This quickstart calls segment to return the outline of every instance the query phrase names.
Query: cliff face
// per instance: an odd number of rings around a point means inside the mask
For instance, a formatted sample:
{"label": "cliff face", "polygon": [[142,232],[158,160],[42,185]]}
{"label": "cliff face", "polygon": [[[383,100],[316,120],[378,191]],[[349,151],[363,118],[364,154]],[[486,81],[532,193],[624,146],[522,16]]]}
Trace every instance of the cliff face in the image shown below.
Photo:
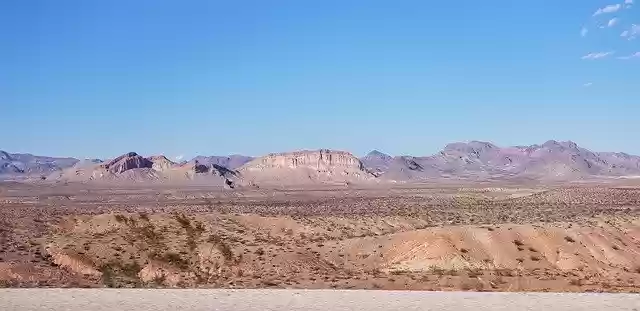
{"label": "cliff face", "polygon": [[246,164],[243,168],[256,169],[290,168],[288,169],[307,168],[319,170],[336,169],[344,169],[365,170],[361,161],[350,153],[342,151],[337,151],[325,149],[312,151],[301,151],[286,153],[274,153],[257,159]]}
{"label": "cliff face", "polygon": [[257,183],[276,183],[280,184],[313,183],[341,183],[368,180],[372,179],[373,175],[367,171],[361,161],[351,153],[340,151],[322,149],[320,150],[291,152],[287,153],[277,153],[258,158],[242,166],[239,170],[245,180]]}

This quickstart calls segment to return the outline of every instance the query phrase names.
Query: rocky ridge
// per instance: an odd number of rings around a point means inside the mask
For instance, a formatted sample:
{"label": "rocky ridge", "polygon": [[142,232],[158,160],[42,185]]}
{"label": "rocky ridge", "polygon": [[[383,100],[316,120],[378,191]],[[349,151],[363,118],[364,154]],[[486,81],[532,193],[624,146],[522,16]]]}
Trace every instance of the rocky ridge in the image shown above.
{"label": "rocky ridge", "polygon": [[357,181],[368,181],[373,179],[374,175],[368,171],[360,160],[352,154],[347,152],[325,149],[318,150],[308,150],[284,153],[274,153],[252,160],[238,169],[244,178],[252,182],[267,182],[271,181],[282,184],[315,182],[326,183],[347,183]]}

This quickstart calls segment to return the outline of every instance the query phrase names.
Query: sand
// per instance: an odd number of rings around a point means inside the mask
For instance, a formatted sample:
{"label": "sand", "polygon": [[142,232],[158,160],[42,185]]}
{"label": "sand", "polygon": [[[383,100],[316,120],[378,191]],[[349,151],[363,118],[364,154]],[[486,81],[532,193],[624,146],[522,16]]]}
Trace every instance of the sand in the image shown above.
{"label": "sand", "polygon": [[287,290],[174,290],[58,289],[34,289],[24,290],[14,289],[0,291],[0,303],[6,311],[66,310],[70,311],[91,310],[95,311],[110,310],[127,310],[131,311],[144,310],[154,311],[173,310],[220,310],[231,311],[310,310],[334,311],[359,310],[381,311],[396,310],[480,311],[484,310],[505,311],[517,310],[572,311],[589,310],[610,311],[640,310],[640,295],[628,294],[591,294],[507,293],[438,292],[380,291]]}

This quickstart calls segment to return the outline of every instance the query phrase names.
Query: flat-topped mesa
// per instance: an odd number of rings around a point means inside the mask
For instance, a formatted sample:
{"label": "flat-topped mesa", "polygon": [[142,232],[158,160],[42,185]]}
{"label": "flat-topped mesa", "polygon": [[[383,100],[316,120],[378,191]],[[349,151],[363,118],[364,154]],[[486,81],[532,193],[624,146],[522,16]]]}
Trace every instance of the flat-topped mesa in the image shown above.
{"label": "flat-topped mesa", "polygon": [[368,171],[360,160],[351,153],[340,151],[321,149],[319,150],[309,150],[281,153],[274,153],[258,158],[247,163],[238,170],[244,181],[258,185],[263,184],[293,184],[320,183],[341,184],[362,181],[368,181],[374,178],[373,174]]}
{"label": "flat-topped mesa", "polygon": [[249,162],[242,169],[254,169],[285,168],[294,169],[303,167],[322,171],[333,168],[342,168],[360,170],[364,170],[364,166],[360,160],[352,154],[348,152],[324,149],[318,150],[307,150],[283,153],[273,153]]}
{"label": "flat-topped mesa", "polygon": [[153,162],[141,156],[134,152],[129,152],[114,159],[106,163],[101,164],[102,167],[108,171],[115,174],[124,172],[131,169],[142,168],[153,168]]}

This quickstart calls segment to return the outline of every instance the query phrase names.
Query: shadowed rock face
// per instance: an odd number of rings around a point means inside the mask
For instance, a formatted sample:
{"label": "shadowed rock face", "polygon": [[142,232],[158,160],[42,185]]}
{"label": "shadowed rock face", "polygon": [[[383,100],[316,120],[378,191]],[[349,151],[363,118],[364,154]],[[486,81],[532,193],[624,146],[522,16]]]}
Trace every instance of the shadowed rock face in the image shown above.
{"label": "shadowed rock face", "polygon": [[105,169],[111,173],[118,174],[126,171],[131,169],[142,168],[153,168],[153,162],[141,156],[134,152],[129,152],[114,159],[102,165]]}
{"label": "shadowed rock face", "polygon": [[237,169],[255,158],[247,156],[239,155],[231,155],[229,156],[198,156],[192,159],[198,161],[198,163],[206,165],[216,165],[225,167],[232,170]]}

